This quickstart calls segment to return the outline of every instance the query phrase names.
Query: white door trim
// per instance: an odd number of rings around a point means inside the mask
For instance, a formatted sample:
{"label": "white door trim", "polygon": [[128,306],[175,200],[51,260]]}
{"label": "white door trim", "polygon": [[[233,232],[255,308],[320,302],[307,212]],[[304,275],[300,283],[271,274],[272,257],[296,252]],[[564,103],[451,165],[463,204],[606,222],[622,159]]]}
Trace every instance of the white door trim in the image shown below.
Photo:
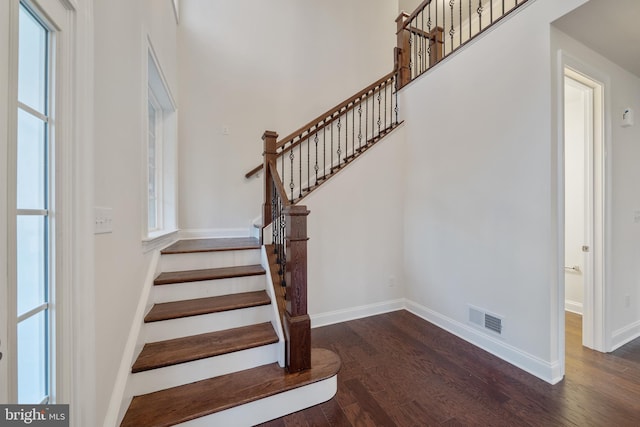
{"label": "white door trim", "polygon": [[[594,89],[594,117],[599,115],[602,119],[597,127],[598,120],[594,120],[593,161],[593,191],[590,191],[592,210],[593,234],[588,244],[591,250],[589,254],[592,267],[588,273],[592,278],[593,286],[585,286],[583,328],[583,344],[601,352],[609,351],[611,333],[608,329],[608,292],[606,284],[610,283],[611,223],[611,178],[610,151],[611,147],[610,102],[608,90],[610,79],[606,74],[560,50],[557,74],[559,104],[563,107],[558,109],[558,169],[558,220],[561,228],[558,235],[560,251],[558,257],[564,258],[564,94],[564,77],[568,68],[572,77]],[[561,352],[560,357],[564,361],[564,271],[559,271],[559,301],[558,314],[559,318],[558,329]],[[558,265],[563,266],[564,260],[559,258]]]}

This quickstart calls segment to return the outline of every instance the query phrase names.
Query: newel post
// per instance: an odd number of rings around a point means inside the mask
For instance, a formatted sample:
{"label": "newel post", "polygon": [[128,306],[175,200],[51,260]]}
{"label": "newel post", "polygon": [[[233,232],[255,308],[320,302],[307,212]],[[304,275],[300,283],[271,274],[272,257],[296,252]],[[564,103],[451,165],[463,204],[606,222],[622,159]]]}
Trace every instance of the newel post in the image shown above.
{"label": "newel post", "polygon": [[395,61],[397,65],[398,81],[398,89],[409,83],[411,79],[410,60],[411,51],[410,46],[410,32],[404,28],[405,21],[410,15],[403,11],[396,19],[397,27],[397,46],[395,49]]}
{"label": "newel post", "polygon": [[309,212],[305,206],[292,205],[284,209],[286,220],[286,252],[287,258],[285,276],[286,287],[285,316],[284,326],[286,339],[286,351],[287,365],[290,372],[297,372],[311,368],[311,343],[310,320],[307,311],[307,218]]}
{"label": "newel post", "polygon": [[[262,225],[264,227],[271,223],[272,219],[272,211],[273,189],[271,172],[269,166],[269,162],[275,162],[277,155],[276,150],[278,134],[276,132],[266,130],[262,137],[264,144],[264,150],[263,157],[264,165],[263,169],[264,173],[264,187],[263,220]],[[264,236],[262,242],[264,245]]]}

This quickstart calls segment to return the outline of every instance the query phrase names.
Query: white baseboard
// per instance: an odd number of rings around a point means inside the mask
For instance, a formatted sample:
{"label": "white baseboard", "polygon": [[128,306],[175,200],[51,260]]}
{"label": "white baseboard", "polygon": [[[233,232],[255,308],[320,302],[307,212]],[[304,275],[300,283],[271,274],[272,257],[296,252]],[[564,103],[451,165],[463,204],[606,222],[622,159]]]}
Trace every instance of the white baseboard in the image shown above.
{"label": "white baseboard", "polygon": [[188,229],[180,230],[178,237],[183,240],[190,239],[213,238],[225,238],[248,237],[252,237],[252,230],[249,228],[235,228],[231,229]]}
{"label": "white baseboard", "polygon": [[311,323],[311,327],[314,328],[348,321],[389,312],[401,310],[405,308],[405,299],[397,299],[399,300],[394,300],[377,303],[328,312],[310,315]]}
{"label": "white baseboard", "polygon": [[569,300],[565,300],[565,311],[568,311],[577,314],[582,315],[583,313],[583,304],[579,302]]}
{"label": "white baseboard", "polygon": [[446,317],[428,308],[411,301],[406,301],[406,309],[416,315],[474,345],[525,371],[551,384],[555,384],[563,379],[560,362],[550,363],[514,347],[499,339],[482,333],[478,330],[471,326]]}
{"label": "white baseboard", "polygon": [[154,279],[156,275],[160,257],[160,253],[157,249],[153,254],[145,279],[142,291],[135,314],[117,374],[116,379],[107,410],[104,423],[104,427],[112,427],[120,424],[128,405],[125,403],[131,400],[131,396],[126,396],[125,394],[133,360],[139,350],[139,339],[144,317],[147,310],[147,303],[149,299]]}
{"label": "white baseboard", "polygon": [[640,337],[640,321],[637,321],[623,328],[617,330],[613,332],[612,339],[612,346],[610,351],[614,351],[619,348],[633,340]]}

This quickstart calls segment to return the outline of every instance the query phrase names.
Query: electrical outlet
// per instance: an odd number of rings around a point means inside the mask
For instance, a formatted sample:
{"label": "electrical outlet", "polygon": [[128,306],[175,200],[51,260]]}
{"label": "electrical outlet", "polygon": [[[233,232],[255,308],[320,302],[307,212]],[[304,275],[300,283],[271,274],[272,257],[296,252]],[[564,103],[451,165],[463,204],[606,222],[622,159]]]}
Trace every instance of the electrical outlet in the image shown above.
{"label": "electrical outlet", "polygon": [[388,284],[389,282],[389,287],[395,287],[396,285],[396,278],[394,276],[390,276],[389,279]]}
{"label": "electrical outlet", "polygon": [[222,134],[226,136],[230,135],[230,128],[227,126],[223,126],[222,130]]}
{"label": "electrical outlet", "polygon": [[640,223],[640,210],[634,210],[633,215],[634,223]]}
{"label": "electrical outlet", "polygon": [[625,306],[626,308],[630,308],[631,303],[630,296],[631,295],[625,295]]}

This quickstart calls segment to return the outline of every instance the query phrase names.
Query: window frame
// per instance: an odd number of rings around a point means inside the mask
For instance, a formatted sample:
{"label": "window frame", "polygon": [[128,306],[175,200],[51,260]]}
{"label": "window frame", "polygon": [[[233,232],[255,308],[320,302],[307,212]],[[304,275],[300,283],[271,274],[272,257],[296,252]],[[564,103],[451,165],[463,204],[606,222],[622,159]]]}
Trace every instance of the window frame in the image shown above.
{"label": "window frame", "polygon": [[[147,34],[144,53],[147,65],[144,104],[145,129],[143,150],[144,166],[144,182],[142,186],[144,197],[142,241],[145,252],[162,247],[176,238],[178,231],[177,222],[177,186],[178,158],[177,135],[177,108],[172,94],[149,36]],[[157,211],[158,225],[152,228],[149,223],[149,187],[148,183],[149,167],[149,102],[153,102],[160,107],[160,114],[156,115],[156,181],[159,185],[157,189],[158,196]]]}

